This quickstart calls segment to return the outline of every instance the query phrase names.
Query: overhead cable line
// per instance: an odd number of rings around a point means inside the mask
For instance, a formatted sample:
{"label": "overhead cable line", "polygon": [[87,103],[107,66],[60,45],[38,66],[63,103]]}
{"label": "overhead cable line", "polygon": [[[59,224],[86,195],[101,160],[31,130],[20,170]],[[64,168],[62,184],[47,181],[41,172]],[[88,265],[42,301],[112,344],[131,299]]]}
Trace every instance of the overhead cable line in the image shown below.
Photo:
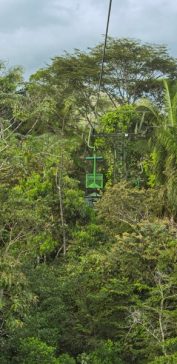
{"label": "overhead cable line", "polygon": [[[101,64],[100,78],[99,79],[97,95],[95,106],[95,112],[97,118],[97,113],[98,105],[100,97],[101,88],[103,76],[106,51],[106,50],[108,35],[110,19],[112,4],[112,0],[109,1],[109,6],[107,19],[106,30],[104,44],[103,48],[103,52]],[[91,137],[94,127],[95,126],[91,125],[90,128],[87,145],[88,145],[89,148],[94,149],[95,149],[95,147],[90,145],[90,141]]]}
{"label": "overhead cable line", "polygon": [[106,54],[106,50],[108,35],[110,19],[112,4],[112,0],[110,0],[109,5],[109,7],[107,21],[106,29],[105,38],[103,50],[103,54],[102,58],[101,69],[99,81],[98,87],[97,98],[95,106],[96,115],[97,113],[97,109],[100,96],[102,82],[104,69],[105,58]]}

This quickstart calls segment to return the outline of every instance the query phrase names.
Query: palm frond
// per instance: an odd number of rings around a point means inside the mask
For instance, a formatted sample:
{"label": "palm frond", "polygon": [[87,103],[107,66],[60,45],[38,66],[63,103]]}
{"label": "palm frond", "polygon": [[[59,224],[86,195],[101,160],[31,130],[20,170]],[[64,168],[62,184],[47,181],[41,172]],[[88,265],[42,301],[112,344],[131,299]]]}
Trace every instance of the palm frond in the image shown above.
{"label": "palm frond", "polygon": [[137,110],[140,109],[144,109],[149,111],[154,116],[156,120],[160,120],[159,112],[157,107],[148,99],[144,98],[143,98],[139,100],[136,105]]}
{"label": "palm frond", "polygon": [[174,121],[172,107],[171,98],[168,84],[167,80],[164,79],[163,81],[164,87],[164,101],[167,115],[168,119],[168,121],[169,125],[174,126]]}
{"label": "palm frond", "polygon": [[173,116],[174,124],[177,124],[177,93],[176,93],[173,98],[172,103],[172,108]]}
{"label": "palm frond", "polygon": [[145,112],[143,112],[142,115],[141,119],[139,120],[141,121],[136,122],[135,129],[134,130],[135,134],[136,134],[142,130],[142,127],[144,123],[145,119]]}

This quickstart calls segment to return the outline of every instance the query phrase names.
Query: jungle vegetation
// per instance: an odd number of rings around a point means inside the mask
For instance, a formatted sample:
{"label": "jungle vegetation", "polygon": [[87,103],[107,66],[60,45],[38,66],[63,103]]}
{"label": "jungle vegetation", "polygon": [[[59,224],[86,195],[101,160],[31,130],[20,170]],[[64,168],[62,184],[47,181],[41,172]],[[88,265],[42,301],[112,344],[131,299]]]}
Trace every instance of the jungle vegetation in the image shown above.
{"label": "jungle vegetation", "polygon": [[[141,43],[135,40],[109,38],[100,100],[98,106],[98,118],[95,114],[95,103],[102,51],[102,43],[84,53],[78,50],[54,58],[46,68],[39,70],[24,82],[23,71],[20,67],[8,69],[0,62],[0,244],[1,248],[0,329],[1,342],[0,363],[5,364],[164,364],[177,362],[177,60],[170,56],[165,46]],[[98,202],[90,207],[85,200],[85,174],[91,166],[84,158],[91,153],[86,143],[89,127],[93,122],[95,126],[94,143],[103,160],[99,165],[100,172],[104,174],[104,189]]]}

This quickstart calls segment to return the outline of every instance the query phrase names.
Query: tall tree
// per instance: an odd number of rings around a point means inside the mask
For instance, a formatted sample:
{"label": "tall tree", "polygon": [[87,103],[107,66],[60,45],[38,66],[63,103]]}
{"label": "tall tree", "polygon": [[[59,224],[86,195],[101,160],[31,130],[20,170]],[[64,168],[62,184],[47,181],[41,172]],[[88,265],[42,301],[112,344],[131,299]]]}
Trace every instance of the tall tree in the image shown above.
{"label": "tall tree", "polygon": [[163,107],[160,109],[150,101],[146,99],[140,101],[139,106],[145,108],[151,113],[154,126],[154,138],[152,138],[152,149],[151,160],[148,168],[148,162],[147,165],[147,170],[149,174],[149,183],[153,186],[164,186],[164,197],[167,211],[169,211],[172,215],[176,215],[177,211],[176,188],[177,174],[177,150],[176,146],[177,126],[177,85],[176,81],[170,81],[164,80],[163,83],[164,87],[163,100]]}
{"label": "tall tree", "polygon": [[[50,121],[46,124],[43,118],[45,113],[41,117],[41,123],[38,124],[39,129],[43,127],[52,130],[62,129],[63,110],[67,108],[66,129],[76,130],[85,123],[89,124],[95,122],[97,118],[95,109],[102,55],[103,43],[85,52],[77,50],[72,54],[66,53],[62,56],[55,57],[52,61],[51,65],[44,69],[38,71],[33,75],[27,88],[29,93],[38,99],[38,110],[42,110],[44,99],[50,107]],[[162,46],[157,46],[149,44],[143,44],[137,41],[126,39],[119,39],[109,38],[107,47],[103,81],[102,83],[100,100],[98,106],[98,114],[101,115],[109,108],[116,107],[121,104],[130,103],[134,103],[138,98],[148,95],[157,101],[161,100],[162,89],[157,79],[167,77],[172,79],[176,77],[177,73],[177,67],[176,60],[169,56],[166,48]]]}

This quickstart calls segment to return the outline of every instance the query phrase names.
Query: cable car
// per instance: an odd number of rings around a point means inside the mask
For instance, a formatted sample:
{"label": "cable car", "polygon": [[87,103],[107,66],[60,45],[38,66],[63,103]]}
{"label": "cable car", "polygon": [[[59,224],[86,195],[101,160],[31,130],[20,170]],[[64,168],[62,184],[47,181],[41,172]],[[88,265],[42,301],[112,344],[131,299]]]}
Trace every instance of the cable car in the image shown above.
{"label": "cable car", "polygon": [[91,173],[87,173],[86,176],[86,189],[103,189],[103,174],[97,172],[96,164],[97,160],[103,160],[103,158],[101,157],[96,156],[96,155],[95,151],[92,157],[86,157],[86,160],[92,160],[93,162],[93,172]]}
{"label": "cable car", "polygon": [[92,206],[100,197],[100,190],[103,189],[103,174],[99,173],[97,173],[97,161],[103,160],[104,159],[100,156],[97,156],[94,150],[93,156],[86,157],[86,160],[90,160],[93,161],[93,169],[92,173],[87,173],[86,176],[86,190],[88,193],[86,197],[86,199],[89,205]]}

